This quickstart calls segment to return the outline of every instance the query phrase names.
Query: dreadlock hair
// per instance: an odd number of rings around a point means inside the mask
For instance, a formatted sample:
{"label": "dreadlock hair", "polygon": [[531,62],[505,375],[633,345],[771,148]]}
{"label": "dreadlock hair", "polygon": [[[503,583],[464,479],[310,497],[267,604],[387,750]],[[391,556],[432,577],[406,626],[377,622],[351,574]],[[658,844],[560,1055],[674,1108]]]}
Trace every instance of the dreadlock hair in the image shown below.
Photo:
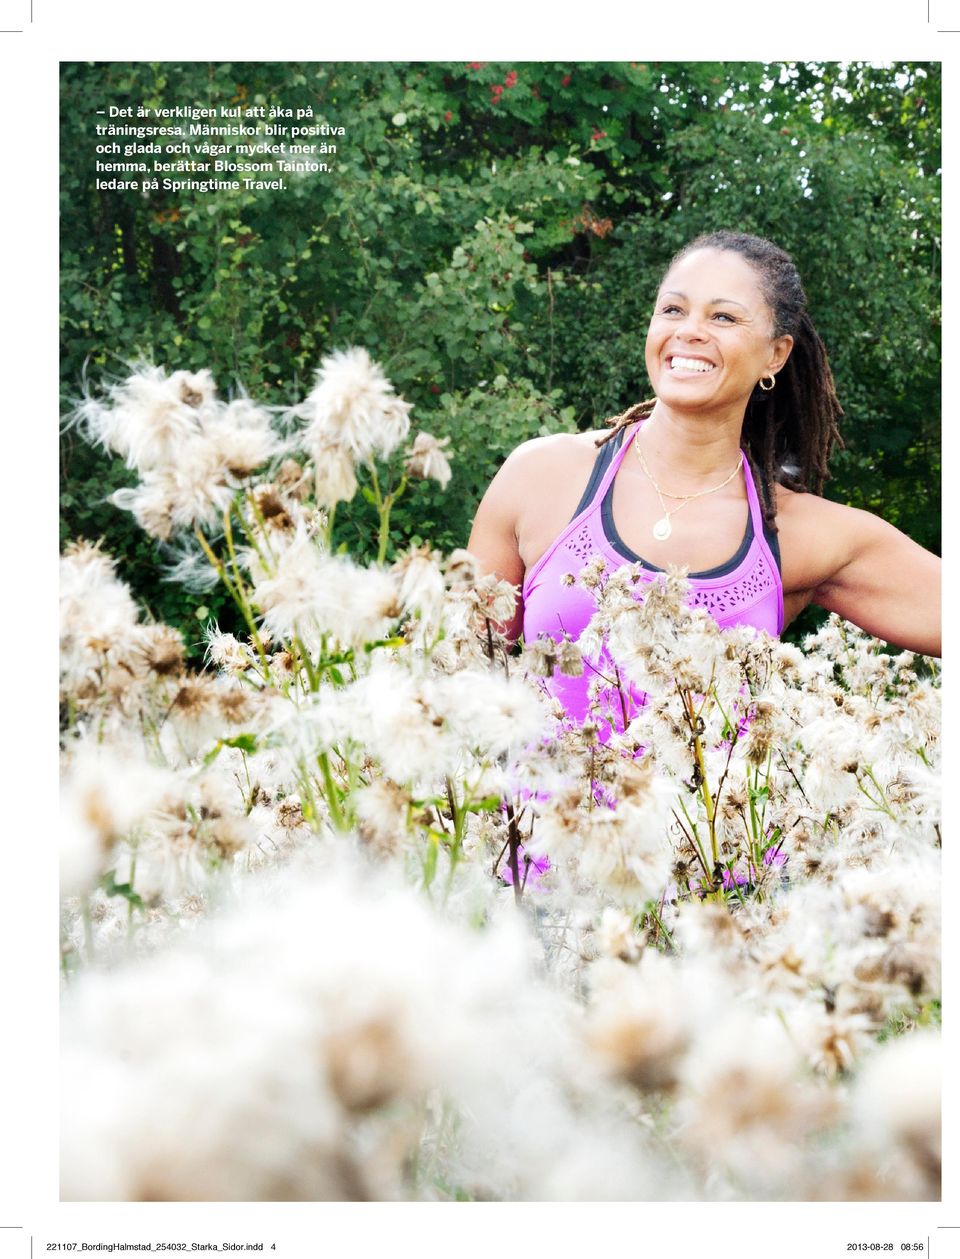
{"label": "dreadlock hair", "polygon": [[[697,236],[674,256],[666,270],[693,251],[706,248],[738,253],[752,266],[774,321],[773,339],[788,334],[795,340],[790,355],[776,377],[776,388],[764,392],[757,384],[746,406],[741,441],[759,489],[765,523],[776,532],[774,485],[780,483],[791,489],[821,494],[828,475],[828,460],[834,446],[844,447],[837,423],[843,413],[838,401],[825,347],[807,312],[805,294],[794,262],[786,251],[762,237],[723,230]],[[614,427],[597,445],[602,445],[626,426],[650,415],[656,401],[656,397],[634,405],[607,422]]]}

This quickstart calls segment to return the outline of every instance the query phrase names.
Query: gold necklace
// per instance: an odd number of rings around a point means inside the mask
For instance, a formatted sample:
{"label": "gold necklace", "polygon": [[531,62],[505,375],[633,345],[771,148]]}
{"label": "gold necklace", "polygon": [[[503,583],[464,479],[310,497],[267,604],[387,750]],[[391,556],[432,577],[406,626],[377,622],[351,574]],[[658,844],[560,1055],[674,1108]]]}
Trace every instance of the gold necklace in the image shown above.
{"label": "gold necklace", "polygon": [[[690,501],[713,493],[727,485],[742,468],[743,456],[741,451],[736,467],[722,482],[708,489],[688,494],[676,494],[662,491],[647,466],[640,448],[638,438],[635,438],[633,444],[642,469],[658,495],[661,507],[664,513],[663,517],[655,522],[652,528],[653,537],[659,541],[664,541],[670,537],[672,532],[670,517],[675,514]],[[668,509],[664,500],[665,492],[667,497],[680,500],[679,505],[672,509]]]}

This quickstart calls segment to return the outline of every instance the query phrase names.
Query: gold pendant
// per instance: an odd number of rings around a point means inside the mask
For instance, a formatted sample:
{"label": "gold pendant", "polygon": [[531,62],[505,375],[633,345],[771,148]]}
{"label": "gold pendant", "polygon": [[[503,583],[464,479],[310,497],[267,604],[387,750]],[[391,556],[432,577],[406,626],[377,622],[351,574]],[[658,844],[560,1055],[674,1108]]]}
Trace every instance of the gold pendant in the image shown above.
{"label": "gold pendant", "polygon": [[660,541],[664,541],[670,537],[672,530],[669,518],[665,516],[654,524],[652,531],[654,538]]}

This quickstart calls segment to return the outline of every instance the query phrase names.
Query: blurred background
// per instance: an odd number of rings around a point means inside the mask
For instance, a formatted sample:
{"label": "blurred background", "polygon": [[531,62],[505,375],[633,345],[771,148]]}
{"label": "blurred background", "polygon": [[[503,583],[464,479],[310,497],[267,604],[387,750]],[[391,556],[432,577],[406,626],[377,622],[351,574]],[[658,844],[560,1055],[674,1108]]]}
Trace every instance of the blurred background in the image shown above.
{"label": "blurred background", "polygon": [[[465,544],[478,499],[506,454],[523,440],[551,430],[592,428],[649,393],[643,362],[646,324],[660,274],[674,251],[700,232],[724,227],[766,235],[792,252],[805,282],[812,316],[828,347],[846,420],[827,496],[879,513],[932,550],[939,550],[940,66],[935,63],[225,63],[64,63],[61,70],[62,405],[66,415],[86,387],[126,374],[126,363],[143,356],[172,370],[210,368],[224,397],[246,390],[257,401],[280,406],[301,400],[324,353],[351,345],[365,346],[413,408],[412,423],[450,441],[453,482],[444,490],[429,481],[393,511],[396,544],[428,542],[445,551]],[[146,105],[312,106],[316,120],[345,128],[327,173],[291,176],[287,191],[188,193],[96,190],[92,131],[97,108]],[[199,619],[212,614],[228,627],[233,617],[220,592],[194,595],[161,579],[162,555],[130,516],[103,501],[135,475],[67,429],[62,441],[61,538],[102,538],[148,612],[199,639]],[[376,554],[375,515],[359,496],[337,514],[337,538],[363,559]],[[797,636],[815,623],[812,609],[792,629]]]}

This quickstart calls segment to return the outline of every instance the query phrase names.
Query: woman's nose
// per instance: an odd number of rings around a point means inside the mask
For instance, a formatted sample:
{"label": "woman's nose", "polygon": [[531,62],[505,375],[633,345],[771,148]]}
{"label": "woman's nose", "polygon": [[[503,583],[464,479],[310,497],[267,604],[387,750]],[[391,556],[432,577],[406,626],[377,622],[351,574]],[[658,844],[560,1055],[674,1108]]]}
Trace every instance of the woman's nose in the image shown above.
{"label": "woman's nose", "polygon": [[685,339],[693,339],[697,340],[704,339],[705,334],[703,322],[700,316],[692,312],[688,312],[681,321],[677,330],[677,335]]}

